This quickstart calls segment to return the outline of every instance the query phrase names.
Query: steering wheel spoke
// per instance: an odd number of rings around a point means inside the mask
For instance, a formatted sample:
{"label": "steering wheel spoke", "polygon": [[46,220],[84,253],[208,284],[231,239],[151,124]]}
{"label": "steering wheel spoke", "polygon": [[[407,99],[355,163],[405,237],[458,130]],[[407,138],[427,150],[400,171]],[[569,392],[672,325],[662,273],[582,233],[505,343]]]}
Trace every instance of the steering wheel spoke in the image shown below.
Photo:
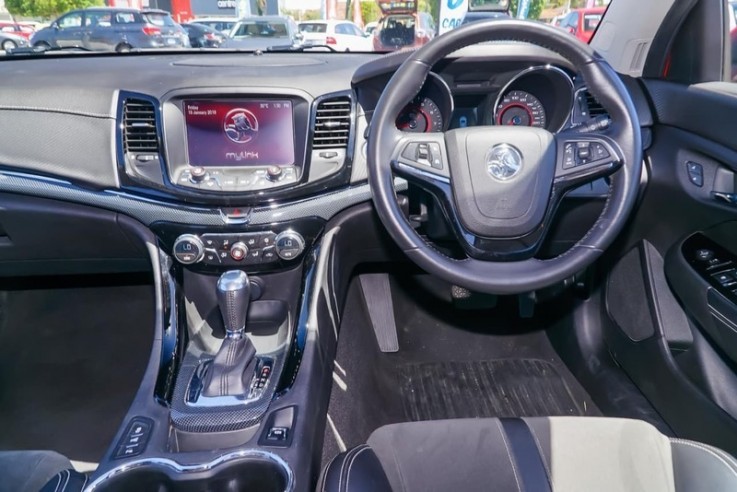
{"label": "steering wheel spoke", "polygon": [[614,140],[604,135],[580,133],[570,131],[556,134],[557,152],[557,160],[554,184],[559,190],[565,190],[610,175],[620,168],[623,162],[622,153],[617,144]]}
{"label": "steering wheel spoke", "polygon": [[416,134],[409,133],[401,135],[392,155],[391,164],[394,173],[406,179],[431,192],[437,192],[439,189],[446,193],[450,183],[449,161],[443,133],[430,133]]}

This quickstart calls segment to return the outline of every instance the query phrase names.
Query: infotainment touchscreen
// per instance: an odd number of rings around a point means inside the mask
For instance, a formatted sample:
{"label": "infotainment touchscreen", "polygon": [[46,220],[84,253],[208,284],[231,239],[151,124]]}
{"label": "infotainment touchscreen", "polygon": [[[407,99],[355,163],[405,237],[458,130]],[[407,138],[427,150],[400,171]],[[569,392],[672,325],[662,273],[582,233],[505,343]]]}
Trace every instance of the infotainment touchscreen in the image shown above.
{"label": "infotainment touchscreen", "polygon": [[294,136],[292,104],[291,100],[257,99],[244,99],[240,100],[184,100],[188,158],[190,165],[203,167],[293,165],[295,161]]}

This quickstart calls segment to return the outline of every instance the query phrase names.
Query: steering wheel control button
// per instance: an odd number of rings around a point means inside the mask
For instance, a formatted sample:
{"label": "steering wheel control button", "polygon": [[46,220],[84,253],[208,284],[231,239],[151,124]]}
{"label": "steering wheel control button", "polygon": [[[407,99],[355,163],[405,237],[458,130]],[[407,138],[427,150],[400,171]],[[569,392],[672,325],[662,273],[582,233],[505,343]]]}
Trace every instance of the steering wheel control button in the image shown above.
{"label": "steering wheel control button", "polygon": [[576,161],[574,147],[573,143],[567,143],[564,148],[563,169],[570,169],[576,167]]}
{"label": "steering wheel control button", "polygon": [[249,253],[249,249],[244,242],[238,241],[231,246],[230,251],[230,256],[233,260],[237,261],[241,261],[246,258]]}
{"label": "steering wheel control button", "polygon": [[202,260],[205,252],[205,247],[199,237],[189,234],[185,234],[178,237],[174,243],[173,252],[174,257],[182,264],[189,265],[196,263]]}
{"label": "steering wheel control button", "polygon": [[302,236],[298,233],[294,231],[288,230],[278,234],[275,239],[275,245],[276,253],[282,260],[291,260],[299,256],[304,249],[305,244]]}
{"label": "steering wheel control button", "polygon": [[591,153],[594,160],[601,160],[610,158],[611,156],[609,152],[603,144],[597,142],[593,142],[591,146]]}
{"label": "steering wheel control button", "polygon": [[591,157],[591,144],[588,142],[577,142],[577,160],[581,162],[582,164],[587,162]]}
{"label": "steering wheel control button", "polygon": [[119,459],[137,456],[144,452],[150,438],[153,425],[152,420],[142,417],[137,417],[132,420],[118,444],[114,459]]}

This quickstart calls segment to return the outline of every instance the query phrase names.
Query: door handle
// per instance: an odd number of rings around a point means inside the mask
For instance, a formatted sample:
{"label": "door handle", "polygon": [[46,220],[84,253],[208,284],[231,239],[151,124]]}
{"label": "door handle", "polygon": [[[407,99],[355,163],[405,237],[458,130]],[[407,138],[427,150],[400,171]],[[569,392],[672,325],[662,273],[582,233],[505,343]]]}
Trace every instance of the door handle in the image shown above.
{"label": "door handle", "polygon": [[731,205],[737,205],[737,193],[718,192],[714,191],[716,192],[712,192],[712,195],[715,200],[720,201],[727,203]]}

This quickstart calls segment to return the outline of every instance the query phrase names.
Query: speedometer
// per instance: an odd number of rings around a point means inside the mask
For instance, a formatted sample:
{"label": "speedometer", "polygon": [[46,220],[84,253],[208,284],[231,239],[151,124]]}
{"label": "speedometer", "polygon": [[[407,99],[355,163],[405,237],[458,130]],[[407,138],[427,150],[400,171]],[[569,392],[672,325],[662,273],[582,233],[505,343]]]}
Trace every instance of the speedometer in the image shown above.
{"label": "speedometer", "polygon": [[430,98],[420,96],[408,104],[400,113],[396,121],[396,125],[398,129],[409,132],[439,132],[443,130],[444,121],[441,111],[436,103]]}
{"label": "speedometer", "polygon": [[521,90],[512,90],[503,97],[495,109],[495,122],[497,125],[528,126],[532,126],[542,128],[546,128],[546,112],[540,100],[531,94]]}

